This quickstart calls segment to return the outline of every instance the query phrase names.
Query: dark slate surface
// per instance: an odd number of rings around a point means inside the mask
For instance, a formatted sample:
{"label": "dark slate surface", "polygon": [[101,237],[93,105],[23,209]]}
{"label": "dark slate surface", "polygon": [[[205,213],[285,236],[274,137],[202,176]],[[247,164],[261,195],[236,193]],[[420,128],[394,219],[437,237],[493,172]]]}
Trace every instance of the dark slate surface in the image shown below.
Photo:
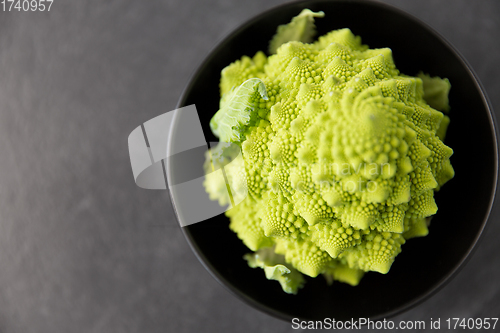
{"label": "dark slate surface", "polygon": [[[163,0],[138,1],[56,0],[50,13],[0,13],[0,197],[0,333],[52,332],[289,332],[291,325],[254,310],[228,293],[204,270],[191,251],[175,223],[166,192],[140,190],[133,183],[126,140],[130,131],[143,122],[173,108],[191,73],[218,39],[252,16],[283,1],[239,1],[217,0],[195,1]],[[396,5],[428,23],[449,40],[468,60],[481,80],[495,109],[500,113],[500,14],[500,3],[495,0],[471,1],[391,0],[386,2]],[[493,210],[488,231],[471,260],[456,278],[432,298],[392,320],[426,320],[453,317],[492,317],[500,315],[499,212],[498,204]]]}

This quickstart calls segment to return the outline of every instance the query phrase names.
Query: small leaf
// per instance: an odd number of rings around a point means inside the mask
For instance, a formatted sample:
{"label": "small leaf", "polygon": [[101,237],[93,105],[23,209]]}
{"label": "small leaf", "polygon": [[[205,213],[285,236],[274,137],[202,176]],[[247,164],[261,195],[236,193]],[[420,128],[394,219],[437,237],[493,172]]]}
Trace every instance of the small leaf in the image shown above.
{"label": "small leaf", "polygon": [[213,133],[223,142],[233,142],[238,143],[244,140],[243,132],[258,119],[255,104],[261,97],[265,100],[268,99],[265,85],[259,78],[253,78],[244,82],[226,95],[225,101],[218,112],[213,117],[210,122],[210,126]]}
{"label": "small leaf", "polygon": [[299,41],[305,43],[310,43],[316,32],[314,22],[314,17],[324,17],[324,12],[313,12],[308,9],[303,9],[300,14],[292,19],[290,23],[278,26],[276,34],[274,35],[269,44],[269,54],[275,54],[278,48],[283,44],[292,41]]}

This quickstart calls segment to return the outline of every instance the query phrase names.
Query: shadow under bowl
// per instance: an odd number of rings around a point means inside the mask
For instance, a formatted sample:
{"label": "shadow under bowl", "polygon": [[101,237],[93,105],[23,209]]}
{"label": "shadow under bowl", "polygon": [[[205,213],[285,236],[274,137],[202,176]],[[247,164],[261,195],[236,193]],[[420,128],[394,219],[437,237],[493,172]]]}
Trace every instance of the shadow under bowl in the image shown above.
{"label": "shadow under bowl", "polygon": [[210,132],[209,121],[219,106],[219,82],[221,69],[244,55],[253,56],[258,50],[267,50],[268,42],[274,34],[278,25],[286,23],[304,8],[325,12],[325,18],[315,20],[319,36],[332,30],[348,27],[371,48],[390,47],[397,67],[403,73],[414,76],[420,71],[449,79],[452,85],[449,97],[451,108],[451,120],[445,143],[455,151],[451,161],[457,175],[435,195],[439,210],[433,219],[428,237],[409,239],[387,275],[369,272],[355,288],[339,282],[328,287],[323,278],[308,278],[305,287],[296,295],[289,295],[283,292],[278,282],[266,280],[263,270],[250,268],[242,257],[249,251],[228,227],[229,220],[223,215],[182,228],[188,242],[203,265],[219,282],[237,296],[256,308],[274,316],[291,322],[292,318],[307,320],[369,318],[373,320],[390,317],[406,310],[427,298],[452,277],[466,261],[477,242],[486,224],[492,204],[497,181],[497,161],[498,157],[495,124],[486,96],[473,72],[459,53],[438,34],[420,21],[397,9],[377,2],[317,0],[313,1],[289,3],[269,10],[248,21],[223,39],[210,53],[192,77],[179,100],[177,108],[195,103],[207,141],[218,141]]}

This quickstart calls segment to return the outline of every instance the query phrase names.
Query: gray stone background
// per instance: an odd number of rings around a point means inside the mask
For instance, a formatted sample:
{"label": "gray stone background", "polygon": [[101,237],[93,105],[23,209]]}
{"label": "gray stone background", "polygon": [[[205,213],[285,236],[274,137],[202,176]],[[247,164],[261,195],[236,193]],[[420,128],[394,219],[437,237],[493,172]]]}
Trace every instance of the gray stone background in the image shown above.
{"label": "gray stone background", "polygon": [[[55,0],[50,13],[0,12],[0,333],[52,332],[289,332],[291,325],[263,314],[232,296],[207,273],[192,253],[175,222],[166,192],[141,190],[134,184],[128,157],[127,136],[136,126],[153,117],[174,108],[181,91],[195,68],[219,39],[252,16],[283,1],[254,0],[250,1],[210,0],[201,1],[161,0],[139,1]],[[500,111],[500,2],[495,0],[468,1],[464,0],[421,1],[386,0],[431,25],[454,45],[468,60],[481,80],[498,115]],[[430,299],[393,320],[424,320],[453,317],[498,317],[500,313],[500,241],[499,209],[497,204],[493,210],[488,231],[468,264],[446,287]]]}

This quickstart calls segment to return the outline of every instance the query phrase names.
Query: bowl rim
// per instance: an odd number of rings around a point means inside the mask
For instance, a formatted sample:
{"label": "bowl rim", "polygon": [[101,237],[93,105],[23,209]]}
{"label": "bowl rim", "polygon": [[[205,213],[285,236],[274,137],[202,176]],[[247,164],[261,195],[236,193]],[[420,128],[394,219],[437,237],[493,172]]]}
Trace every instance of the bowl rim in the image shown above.
{"label": "bowl rim", "polygon": [[[494,165],[494,181],[485,215],[480,227],[479,231],[467,250],[462,260],[428,291],[397,308],[368,319],[377,320],[393,317],[409,310],[424,302],[448,284],[465,266],[477,248],[488,223],[495,200],[498,183],[499,163],[498,129],[495,114],[486,92],[479,78],[465,58],[453,45],[430,25],[411,14],[393,5],[374,0],[332,0],[337,2],[361,4],[379,7],[414,22],[439,40],[459,61],[470,76],[479,93],[488,115],[488,121],[491,133],[493,137],[494,153],[493,159]],[[184,87],[176,105],[176,109],[183,107],[189,91],[208,62],[216,56],[216,52],[227,40],[243,31],[260,20],[270,12],[277,11],[290,6],[301,5],[306,5],[313,2],[324,2],[324,0],[299,0],[284,3],[271,7],[251,17],[228,32],[218,39],[198,64]],[[247,304],[265,313],[290,323],[293,317],[278,310],[270,307],[255,300],[234,286],[221,275],[210,263],[194,241],[191,234],[187,228],[181,227],[182,232],[191,249],[199,261],[215,280],[233,295]],[[178,215],[170,188],[169,196],[177,221]],[[176,112],[170,127],[174,127],[178,119]],[[165,169],[168,175],[168,162]],[[173,131],[169,130],[171,137]],[[167,142],[171,142],[170,136]]]}

